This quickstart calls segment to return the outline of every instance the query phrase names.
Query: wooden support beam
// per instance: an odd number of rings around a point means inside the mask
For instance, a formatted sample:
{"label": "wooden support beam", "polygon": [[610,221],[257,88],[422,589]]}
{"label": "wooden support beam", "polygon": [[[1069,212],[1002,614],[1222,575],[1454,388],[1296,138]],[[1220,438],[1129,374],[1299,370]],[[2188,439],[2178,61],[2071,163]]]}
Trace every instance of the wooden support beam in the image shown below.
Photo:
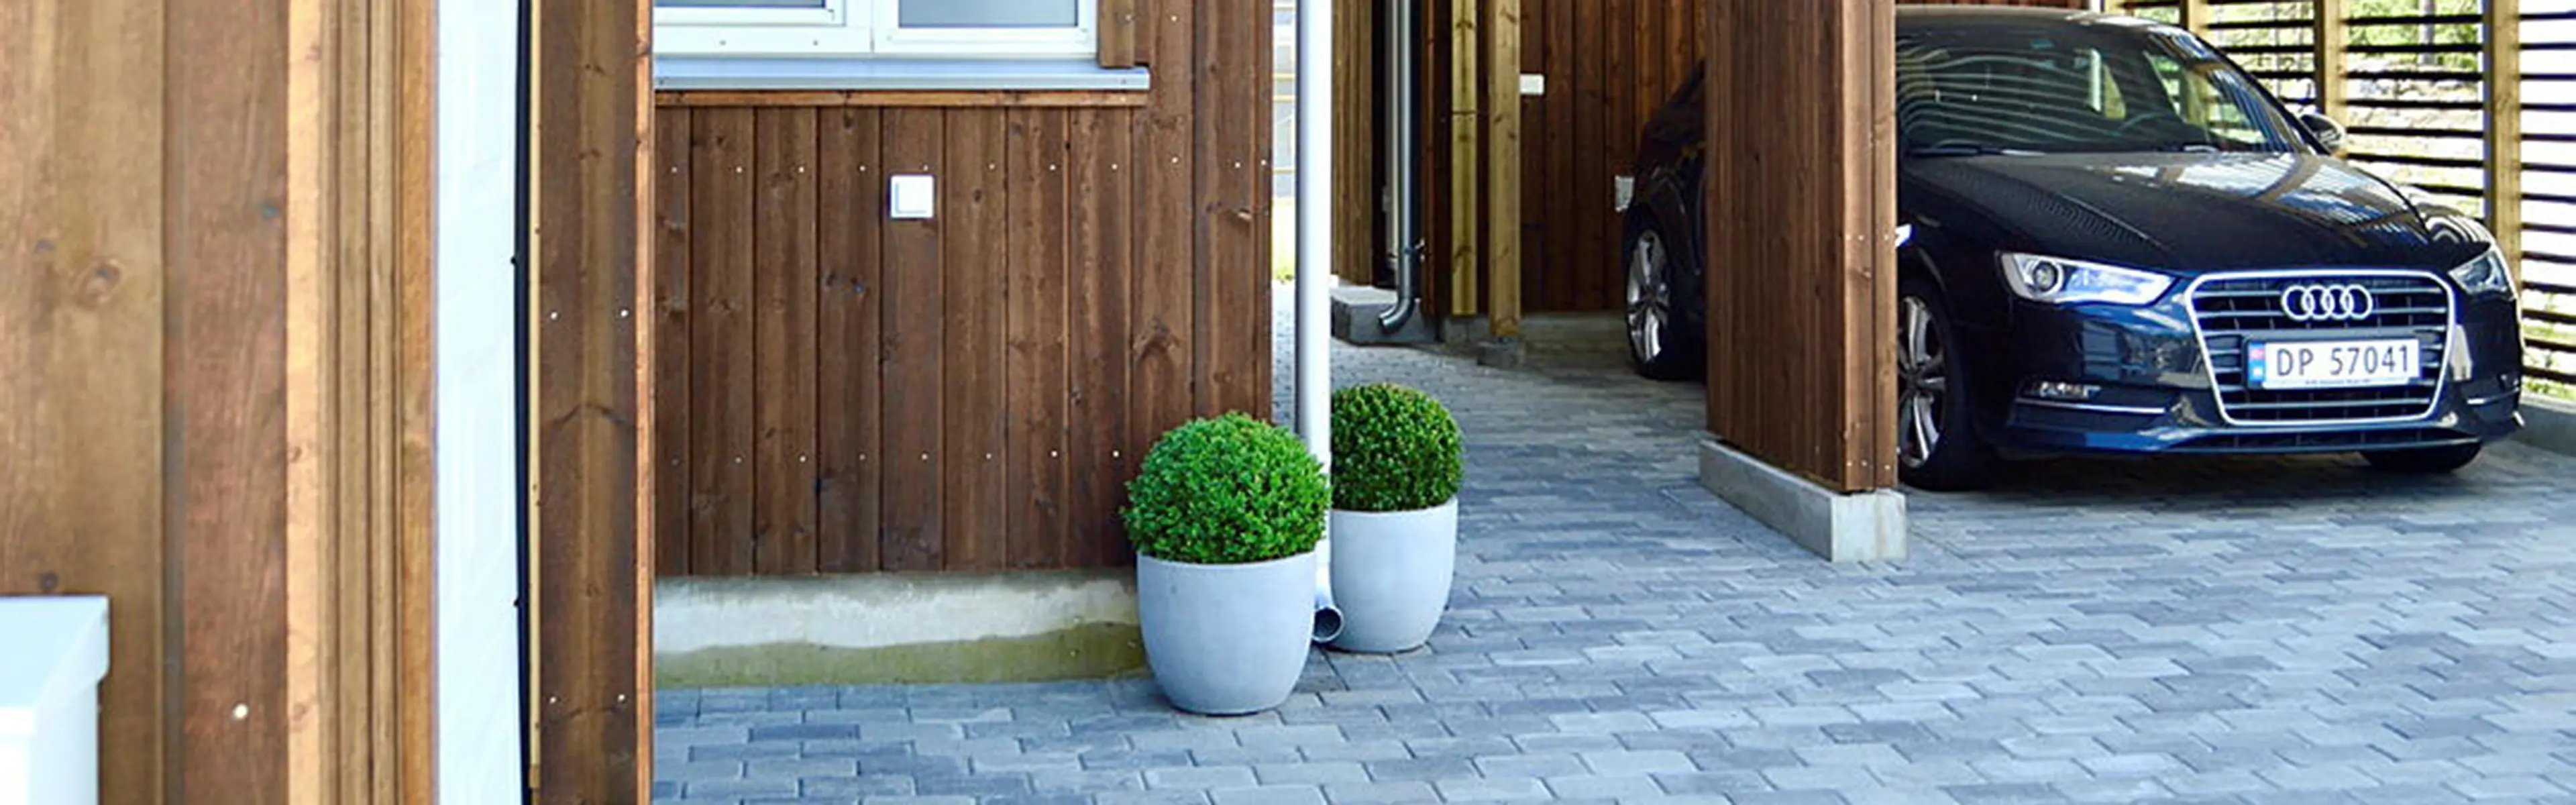
{"label": "wooden support beam", "polygon": [[1485,213],[1481,196],[1482,122],[1480,55],[1483,49],[1479,15],[1480,0],[1448,0],[1450,101],[1449,116],[1449,210],[1450,280],[1446,287],[1451,315],[1470,316],[1479,313],[1479,288],[1480,220]]}
{"label": "wooden support beam", "polygon": [[2210,0],[2180,0],[2180,20],[2183,27],[2197,34],[2206,36],[2209,31],[2209,25],[2213,20],[2211,4]]}
{"label": "wooden support beam", "polygon": [[2522,226],[2522,185],[2521,0],[2489,0],[2485,3],[2484,76],[2486,127],[2485,147],[2487,224],[2519,277]]}
{"label": "wooden support beam", "polygon": [[527,269],[530,274],[527,418],[531,492],[528,569],[530,761],[527,782],[535,799],[544,802],[639,802],[648,798],[651,772],[650,665],[652,551],[649,524],[656,488],[651,461],[651,319],[653,284],[650,215],[655,182],[644,180],[653,161],[650,0],[538,4],[530,5]]}
{"label": "wooden support beam", "polygon": [[2346,0],[2314,0],[2313,21],[2313,51],[2318,110],[2327,116],[2340,120],[2347,110],[2348,87],[2344,77],[2346,73],[2349,42],[2345,19],[2349,16]]}
{"label": "wooden support beam", "polygon": [[1484,235],[1487,285],[1490,295],[1490,333],[1497,338],[1518,337],[1523,311],[1521,271],[1522,169],[1521,149],[1522,103],[1519,88],[1522,42],[1522,0],[1484,0],[1489,104],[1486,161],[1490,173],[1485,192]]}
{"label": "wooden support beam", "polygon": [[1894,0],[1723,0],[1712,5],[1707,34],[1707,97],[1728,99],[1706,110],[1709,175],[1704,187],[1709,265],[1728,267],[1709,278],[1709,431],[1737,449],[1840,493],[1884,489],[1896,485],[1894,325],[1898,267],[1894,255]]}

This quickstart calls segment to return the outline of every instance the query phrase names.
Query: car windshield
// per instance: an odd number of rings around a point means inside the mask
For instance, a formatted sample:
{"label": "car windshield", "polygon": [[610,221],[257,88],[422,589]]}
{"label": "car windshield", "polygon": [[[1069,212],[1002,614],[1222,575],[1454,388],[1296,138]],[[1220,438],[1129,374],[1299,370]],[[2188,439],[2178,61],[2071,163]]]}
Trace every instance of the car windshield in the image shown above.
{"label": "car windshield", "polygon": [[2290,124],[2247,76],[2188,33],[2164,27],[1982,25],[1903,30],[1897,36],[1897,105],[1899,136],[1908,152],[1916,155],[2057,152],[2226,151],[2287,152],[2300,147]]}

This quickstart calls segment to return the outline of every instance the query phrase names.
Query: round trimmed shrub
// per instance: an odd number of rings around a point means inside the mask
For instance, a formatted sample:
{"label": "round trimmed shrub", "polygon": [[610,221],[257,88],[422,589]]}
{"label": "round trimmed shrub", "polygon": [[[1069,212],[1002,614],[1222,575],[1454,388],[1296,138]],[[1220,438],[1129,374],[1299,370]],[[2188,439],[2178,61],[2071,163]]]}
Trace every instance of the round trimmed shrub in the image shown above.
{"label": "round trimmed shrub", "polygon": [[1359,512],[1411,511],[1436,507],[1456,496],[1463,478],[1461,436],[1453,416],[1438,400],[1419,390],[1397,384],[1381,383],[1338,388],[1331,399],[1334,509]]}
{"label": "round trimmed shrub", "polygon": [[1140,554],[1167,561],[1198,564],[1246,564],[1281,559],[1311,551],[1323,536],[1330,495],[1321,466],[1292,432],[1239,413],[1193,420],[1164,434],[1145,457],[1138,476],[1127,485],[1129,504],[1123,513],[1131,543]]}

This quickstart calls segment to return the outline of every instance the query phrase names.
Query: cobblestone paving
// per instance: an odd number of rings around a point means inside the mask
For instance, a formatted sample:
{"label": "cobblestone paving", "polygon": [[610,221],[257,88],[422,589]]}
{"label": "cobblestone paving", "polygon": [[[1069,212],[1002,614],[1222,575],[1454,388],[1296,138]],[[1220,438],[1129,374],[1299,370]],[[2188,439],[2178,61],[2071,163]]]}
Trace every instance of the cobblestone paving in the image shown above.
{"label": "cobblestone paving", "polygon": [[2576,801],[2576,460],[2507,444],[2455,478],[2424,480],[2374,474],[2350,459],[2049,463],[2022,467],[2004,490],[1974,495],[1913,495],[1914,555],[1902,563],[1834,567],[1813,558],[1697,489],[1689,450],[1702,419],[1697,386],[1636,381],[1609,354],[1544,350],[1508,373],[1428,351],[1338,348],[1337,379],[1412,382],[1449,400],[1469,435],[1462,545],[1451,611],[1427,649],[1391,658],[1315,652],[1296,696],[1276,712],[1225,720],[1174,714],[1145,680],[1027,685],[663,691],[660,704],[655,798],[667,802],[1332,803],[1514,800],[1789,803],[2145,801],[2369,802]]}

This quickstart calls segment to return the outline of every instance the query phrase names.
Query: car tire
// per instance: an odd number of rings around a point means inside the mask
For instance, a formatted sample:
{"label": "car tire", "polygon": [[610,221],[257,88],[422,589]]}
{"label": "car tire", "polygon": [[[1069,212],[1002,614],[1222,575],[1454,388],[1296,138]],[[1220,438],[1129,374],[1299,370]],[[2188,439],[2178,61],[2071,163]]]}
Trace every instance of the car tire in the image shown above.
{"label": "car tire", "polygon": [[1899,443],[1900,480],[1907,485],[1930,491],[1968,491],[1992,485],[2002,460],[1973,426],[1973,389],[1950,345],[1957,344],[1952,317],[1936,284],[1920,276],[1906,276],[1899,282],[1897,332],[1898,404],[1895,412]]}
{"label": "car tire", "polygon": [[2364,452],[2363,456],[2372,466],[2385,471],[2409,474],[2444,474],[2456,471],[2473,462],[2482,452],[2482,444],[2467,444],[2397,450]]}
{"label": "car tire", "polygon": [[1694,380],[1704,373],[1703,335],[1682,326],[1674,301],[1672,280],[1678,257],[1669,246],[1677,241],[1654,216],[1644,215],[1631,225],[1623,250],[1624,325],[1632,365],[1639,374],[1650,379],[1673,381]]}

